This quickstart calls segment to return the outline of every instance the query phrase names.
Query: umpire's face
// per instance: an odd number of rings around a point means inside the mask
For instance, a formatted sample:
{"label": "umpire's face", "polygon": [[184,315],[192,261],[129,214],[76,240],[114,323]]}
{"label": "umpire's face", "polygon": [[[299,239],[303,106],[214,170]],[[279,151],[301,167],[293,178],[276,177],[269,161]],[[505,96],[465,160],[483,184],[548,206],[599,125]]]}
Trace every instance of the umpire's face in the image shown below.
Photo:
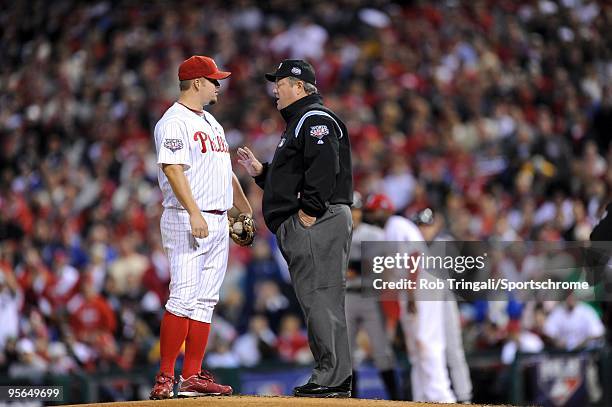
{"label": "umpire's face", "polygon": [[293,78],[285,77],[276,81],[273,91],[274,96],[277,98],[277,109],[280,110],[292,104],[306,95],[304,88],[304,82]]}

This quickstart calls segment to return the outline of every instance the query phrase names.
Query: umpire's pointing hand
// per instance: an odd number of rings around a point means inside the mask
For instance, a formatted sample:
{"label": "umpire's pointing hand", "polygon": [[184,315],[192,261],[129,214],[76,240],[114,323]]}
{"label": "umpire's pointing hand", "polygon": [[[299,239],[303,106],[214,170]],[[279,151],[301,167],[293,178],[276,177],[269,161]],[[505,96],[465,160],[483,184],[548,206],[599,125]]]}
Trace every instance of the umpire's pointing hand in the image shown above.
{"label": "umpire's pointing hand", "polygon": [[249,148],[245,146],[245,147],[238,148],[237,152],[238,158],[238,162],[245,168],[249,175],[253,177],[257,176],[261,174],[263,170],[263,166],[261,162],[256,159],[254,155]]}

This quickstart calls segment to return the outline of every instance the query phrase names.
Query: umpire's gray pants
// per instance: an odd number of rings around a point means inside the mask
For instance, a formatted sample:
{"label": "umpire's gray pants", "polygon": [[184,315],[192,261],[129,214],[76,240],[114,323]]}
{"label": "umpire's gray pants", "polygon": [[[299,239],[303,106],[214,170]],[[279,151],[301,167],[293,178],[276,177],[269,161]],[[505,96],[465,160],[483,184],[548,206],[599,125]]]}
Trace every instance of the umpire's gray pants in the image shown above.
{"label": "umpire's gray pants", "polygon": [[338,386],[351,375],[352,369],[345,313],[345,271],[348,265],[348,259],[352,229],[352,218],[348,205],[329,205],[326,212],[309,228],[302,226],[295,214],[282,223],[276,234],[281,251],[288,264],[293,286],[306,320],[309,343],[315,362],[314,370],[309,382],[324,386]]}

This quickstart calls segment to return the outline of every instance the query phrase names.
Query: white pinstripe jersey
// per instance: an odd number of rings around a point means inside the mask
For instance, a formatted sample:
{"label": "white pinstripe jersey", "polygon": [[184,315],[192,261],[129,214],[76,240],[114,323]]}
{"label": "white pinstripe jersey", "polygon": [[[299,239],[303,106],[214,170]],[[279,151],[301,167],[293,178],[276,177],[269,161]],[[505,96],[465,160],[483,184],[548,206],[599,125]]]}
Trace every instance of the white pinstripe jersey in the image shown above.
{"label": "white pinstripe jersey", "polygon": [[425,244],[425,240],[417,225],[410,220],[401,216],[393,215],[386,221],[384,228],[385,240],[390,241],[413,242],[417,242]]}
{"label": "white pinstripe jersey", "polygon": [[211,114],[205,111],[201,116],[176,101],[164,114],[155,126],[154,135],[157,154],[158,172],[158,180],[163,196],[163,207],[183,208],[173,192],[170,183],[161,168],[161,164],[182,164],[194,198],[200,210],[229,210],[233,205],[232,172],[230,155],[223,128]]}

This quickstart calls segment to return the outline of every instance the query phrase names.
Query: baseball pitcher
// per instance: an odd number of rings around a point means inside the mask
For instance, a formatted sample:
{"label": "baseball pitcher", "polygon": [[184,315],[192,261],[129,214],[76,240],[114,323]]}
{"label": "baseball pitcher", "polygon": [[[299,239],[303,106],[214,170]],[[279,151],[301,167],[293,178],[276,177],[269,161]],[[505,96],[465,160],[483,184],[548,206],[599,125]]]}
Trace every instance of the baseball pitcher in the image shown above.
{"label": "baseball pitcher", "polygon": [[[169,259],[171,272],[170,293],[161,325],[160,340],[161,363],[150,398],[165,399],[173,397],[175,359],[185,342],[185,357],[177,395],[185,397],[208,395],[231,395],[232,387],[215,383],[211,374],[201,369],[214,308],[219,298],[219,291],[226,271],[230,233],[242,237],[250,233],[250,238],[244,238],[240,244],[248,244],[252,239],[252,210],[236,177],[232,171],[229,150],[223,128],[211,114],[203,110],[203,106],[217,103],[220,81],[230,76],[230,72],[220,71],[212,58],[204,56],[193,56],[181,64],[178,71],[180,97],[164,114],[155,127],[154,134],[159,168],[158,179],[163,195],[163,213],[161,217],[161,230],[163,245]],[[236,229],[229,231],[228,212],[231,208],[240,215]]]}

